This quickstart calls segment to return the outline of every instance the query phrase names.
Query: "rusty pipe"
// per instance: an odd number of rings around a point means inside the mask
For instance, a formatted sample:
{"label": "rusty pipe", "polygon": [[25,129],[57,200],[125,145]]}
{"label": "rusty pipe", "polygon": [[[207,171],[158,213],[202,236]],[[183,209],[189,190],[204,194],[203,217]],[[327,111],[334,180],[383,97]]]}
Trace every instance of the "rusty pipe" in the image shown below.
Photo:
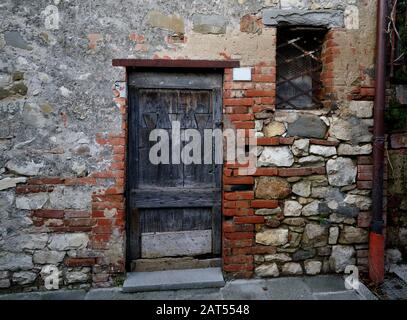
{"label": "rusty pipe", "polygon": [[385,146],[384,118],[385,100],[386,66],[386,24],[387,0],[377,0],[377,7],[376,35],[375,74],[375,88],[374,111],[373,146],[373,175],[372,204],[372,219],[370,227],[369,258],[369,278],[376,284],[382,283],[384,279],[384,236],[383,232],[384,228],[383,211],[384,152]]}

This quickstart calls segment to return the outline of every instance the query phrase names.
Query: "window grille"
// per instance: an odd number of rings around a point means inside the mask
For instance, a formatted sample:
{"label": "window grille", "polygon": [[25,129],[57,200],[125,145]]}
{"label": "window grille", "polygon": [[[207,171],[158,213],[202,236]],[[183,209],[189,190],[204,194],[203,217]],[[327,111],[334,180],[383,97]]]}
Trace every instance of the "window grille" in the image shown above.
{"label": "window grille", "polygon": [[325,29],[305,28],[279,28],[277,32],[277,69],[276,98],[276,107],[282,109],[312,109],[322,107],[321,98],[321,93],[322,85],[320,75],[322,68],[321,54],[324,34],[325,36]]}

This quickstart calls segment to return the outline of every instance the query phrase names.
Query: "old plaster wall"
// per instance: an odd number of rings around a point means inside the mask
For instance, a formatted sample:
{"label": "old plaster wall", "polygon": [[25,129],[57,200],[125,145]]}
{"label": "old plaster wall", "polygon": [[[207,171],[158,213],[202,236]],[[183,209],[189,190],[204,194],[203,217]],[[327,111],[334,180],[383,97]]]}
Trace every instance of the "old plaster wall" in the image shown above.
{"label": "old plaster wall", "polygon": [[[58,266],[61,285],[69,287],[112,286],[124,270],[125,249],[124,172],[126,125],[126,100],[125,69],[110,66],[113,58],[218,59],[239,59],[242,66],[252,67],[253,81],[247,83],[231,81],[231,70],[226,70],[224,98],[225,121],[237,128],[256,128],[263,145],[259,160],[260,170],[253,176],[237,176],[233,167],[224,166],[224,270],[233,277],[328,272],[342,272],[345,264],[356,263],[363,268],[367,265],[367,227],[369,222],[371,175],[371,135],[369,131],[372,121],[374,31],[375,27],[375,2],[371,0],[306,0],[120,1],[26,1],[4,0],[0,5],[0,182],[0,289],[43,289],[47,265]],[[275,59],[276,27],[262,24],[262,11],[270,8],[286,10],[337,10],[344,18],[344,24],[329,31],[324,45],[325,55],[323,78],[325,86],[325,108],[306,112],[275,111]],[[250,189],[244,193],[229,192],[235,184],[246,184]],[[246,201],[246,210],[238,210],[240,200]],[[271,193],[283,189],[276,197]]]}

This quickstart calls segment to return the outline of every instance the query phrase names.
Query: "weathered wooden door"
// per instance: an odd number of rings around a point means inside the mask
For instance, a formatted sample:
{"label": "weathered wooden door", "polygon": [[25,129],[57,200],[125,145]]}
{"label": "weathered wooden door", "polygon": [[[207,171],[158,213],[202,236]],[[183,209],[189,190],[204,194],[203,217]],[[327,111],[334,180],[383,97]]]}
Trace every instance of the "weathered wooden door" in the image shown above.
{"label": "weathered wooden door", "polygon": [[[128,236],[128,258],[133,269],[148,259],[172,260],[166,264],[167,268],[178,268],[176,261],[195,260],[202,258],[212,258],[220,254],[221,242],[221,165],[214,163],[215,155],[211,155],[212,160],[208,165],[208,158],[204,162],[204,129],[214,129],[221,126],[221,98],[222,75],[217,73],[165,72],[136,71],[129,74],[129,146],[128,169]],[[201,145],[200,163],[184,164],[177,153],[172,154],[173,144],[180,146],[174,150],[182,150],[189,141],[184,141],[185,129],[194,129],[200,133]],[[162,152],[169,152],[169,163],[153,164],[150,158],[150,149],[158,141],[149,141],[150,133],[157,129],[162,129],[168,134],[169,144],[168,150],[163,149],[157,154],[162,156]],[[173,121],[179,123],[180,140],[173,138],[176,128]]]}

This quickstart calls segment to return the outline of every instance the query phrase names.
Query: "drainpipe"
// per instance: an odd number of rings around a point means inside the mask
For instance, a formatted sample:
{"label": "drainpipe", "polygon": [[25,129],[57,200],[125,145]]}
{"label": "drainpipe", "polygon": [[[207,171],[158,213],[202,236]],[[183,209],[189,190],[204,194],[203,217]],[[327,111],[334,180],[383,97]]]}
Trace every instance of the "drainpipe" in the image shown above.
{"label": "drainpipe", "polygon": [[373,162],[372,219],[370,228],[369,251],[369,276],[373,283],[377,285],[384,281],[384,251],[385,243],[383,213],[383,183],[384,161],[384,150],[385,146],[384,131],[385,86],[386,78],[386,35],[385,30],[387,5],[386,0],[378,0],[377,3],[376,44],[375,81],[374,121],[373,136]]}

